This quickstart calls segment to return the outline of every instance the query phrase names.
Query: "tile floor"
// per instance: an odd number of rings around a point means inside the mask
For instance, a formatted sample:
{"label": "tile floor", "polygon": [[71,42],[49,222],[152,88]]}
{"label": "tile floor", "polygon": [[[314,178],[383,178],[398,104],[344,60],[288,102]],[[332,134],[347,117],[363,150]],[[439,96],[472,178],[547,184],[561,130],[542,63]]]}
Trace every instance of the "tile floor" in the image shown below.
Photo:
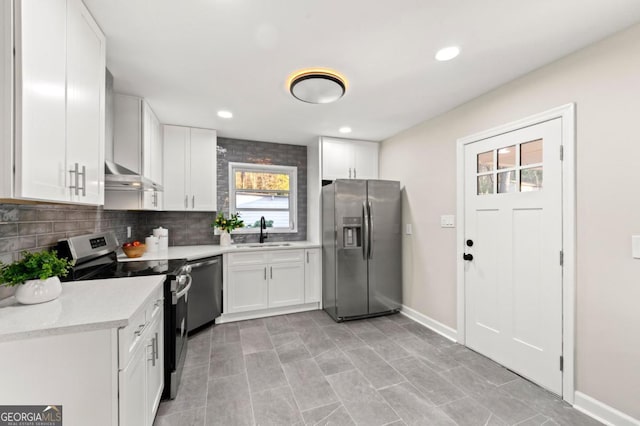
{"label": "tile floor", "polygon": [[177,399],[160,404],[155,426],[194,425],[418,425],[595,425],[599,423],[568,406],[556,397],[467,348],[452,342],[400,314],[337,324],[321,310],[303,313],[225,324],[206,329],[190,338],[185,370]]}

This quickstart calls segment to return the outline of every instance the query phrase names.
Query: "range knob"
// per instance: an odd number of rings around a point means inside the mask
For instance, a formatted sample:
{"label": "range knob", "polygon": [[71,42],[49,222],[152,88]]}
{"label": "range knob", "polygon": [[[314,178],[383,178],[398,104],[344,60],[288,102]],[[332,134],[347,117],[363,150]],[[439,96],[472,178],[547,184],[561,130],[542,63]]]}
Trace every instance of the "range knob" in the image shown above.
{"label": "range knob", "polygon": [[185,265],[183,268],[183,272],[187,274],[191,273],[192,271],[192,266],[190,265]]}

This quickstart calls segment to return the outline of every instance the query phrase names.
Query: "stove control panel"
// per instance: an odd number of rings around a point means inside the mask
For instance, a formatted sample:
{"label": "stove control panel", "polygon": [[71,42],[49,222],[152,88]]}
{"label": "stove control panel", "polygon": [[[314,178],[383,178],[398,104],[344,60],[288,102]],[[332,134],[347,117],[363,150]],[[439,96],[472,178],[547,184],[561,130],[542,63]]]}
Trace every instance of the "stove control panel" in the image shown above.
{"label": "stove control panel", "polygon": [[90,244],[92,249],[96,249],[101,247],[105,247],[107,244],[105,237],[97,237],[99,238],[94,238],[89,240]]}

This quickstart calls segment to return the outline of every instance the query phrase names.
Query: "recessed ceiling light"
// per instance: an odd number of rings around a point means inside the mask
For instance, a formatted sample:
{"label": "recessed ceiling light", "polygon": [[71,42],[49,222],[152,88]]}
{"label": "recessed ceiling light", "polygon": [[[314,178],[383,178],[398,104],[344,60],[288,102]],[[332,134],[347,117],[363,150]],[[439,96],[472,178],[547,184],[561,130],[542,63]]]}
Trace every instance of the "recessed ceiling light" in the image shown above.
{"label": "recessed ceiling light", "polygon": [[456,46],[450,46],[441,49],[436,53],[435,58],[436,60],[441,61],[447,61],[452,59],[458,56],[460,52],[460,48]]}
{"label": "recessed ceiling light", "polygon": [[229,111],[223,110],[217,112],[217,115],[222,118],[229,119],[233,117],[233,113]]}
{"label": "recessed ceiling light", "polygon": [[287,82],[287,88],[293,96],[297,99],[307,103],[320,104],[324,104],[334,102],[338,100],[345,94],[348,84],[346,78],[341,75],[337,72],[329,69],[317,68],[310,68],[297,71],[290,75]]}
{"label": "recessed ceiling light", "polygon": [[351,128],[347,126],[344,126],[339,128],[339,132],[344,134],[349,133],[353,130]]}

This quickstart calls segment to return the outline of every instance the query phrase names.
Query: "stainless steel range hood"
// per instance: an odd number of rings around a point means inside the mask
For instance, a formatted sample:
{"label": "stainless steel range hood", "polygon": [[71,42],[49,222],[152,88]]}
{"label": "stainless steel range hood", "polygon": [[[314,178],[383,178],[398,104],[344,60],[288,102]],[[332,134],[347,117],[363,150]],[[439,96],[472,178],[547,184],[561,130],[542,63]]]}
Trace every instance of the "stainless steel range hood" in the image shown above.
{"label": "stainless steel range hood", "polygon": [[143,191],[148,190],[163,191],[163,186],[158,184],[143,176],[138,174],[131,170],[111,161],[105,161],[105,189],[108,190],[135,191]]}

